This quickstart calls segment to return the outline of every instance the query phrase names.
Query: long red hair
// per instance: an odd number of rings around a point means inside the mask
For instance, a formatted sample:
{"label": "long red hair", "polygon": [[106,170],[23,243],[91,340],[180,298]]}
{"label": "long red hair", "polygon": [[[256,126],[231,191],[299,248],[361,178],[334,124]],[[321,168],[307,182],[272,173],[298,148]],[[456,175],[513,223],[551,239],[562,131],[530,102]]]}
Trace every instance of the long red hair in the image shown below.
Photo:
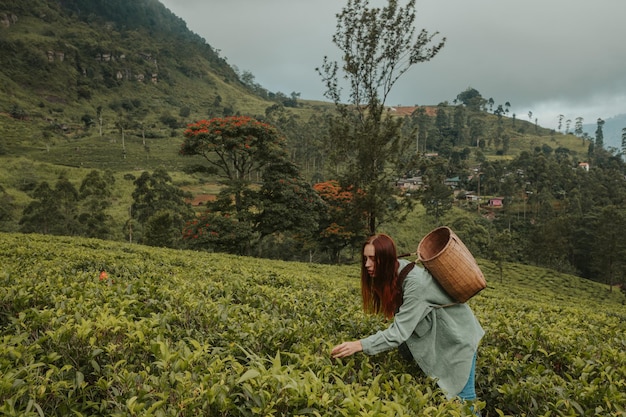
{"label": "long red hair", "polygon": [[[362,248],[361,255],[362,259],[361,266],[361,289],[364,312],[376,314],[382,313],[387,319],[392,318],[399,307],[402,303],[402,293],[401,284],[398,278],[398,264],[396,247],[395,243],[391,237],[385,234],[375,234],[367,239]],[[375,276],[371,277],[368,272],[365,265],[366,261],[364,254],[365,245],[373,244],[375,251]]]}

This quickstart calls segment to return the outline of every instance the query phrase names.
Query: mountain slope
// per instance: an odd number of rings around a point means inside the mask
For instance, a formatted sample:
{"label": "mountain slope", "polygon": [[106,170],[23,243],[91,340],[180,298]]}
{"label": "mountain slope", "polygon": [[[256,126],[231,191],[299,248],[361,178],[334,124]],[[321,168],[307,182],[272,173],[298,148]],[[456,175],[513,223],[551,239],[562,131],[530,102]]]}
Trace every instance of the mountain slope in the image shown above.
{"label": "mountain slope", "polygon": [[189,31],[184,22],[156,0],[122,1],[85,1],[65,0],[59,3],[34,0],[15,2],[0,0],[0,112],[8,113],[16,119],[27,119],[38,126],[33,128],[30,135],[34,141],[47,128],[64,130],[77,130],[94,122],[99,108],[111,118],[121,116],[153,126],[167,113],[179,124],[187,122],[178,113],[191,120],[206,116],[210,112],[218,114],[232,112],[261,113],[270,103],[256,96],[241,83],[237,74],[203,39]]}

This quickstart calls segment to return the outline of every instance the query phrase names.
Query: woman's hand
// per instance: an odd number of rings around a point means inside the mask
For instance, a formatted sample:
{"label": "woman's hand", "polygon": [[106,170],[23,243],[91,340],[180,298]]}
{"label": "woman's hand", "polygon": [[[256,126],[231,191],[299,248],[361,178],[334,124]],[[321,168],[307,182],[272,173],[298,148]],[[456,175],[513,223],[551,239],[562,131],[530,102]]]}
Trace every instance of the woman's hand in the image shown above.
{"label": "woman's hand", "polygon": [[334,358],[341,358],[345,357],[350,356],[355,353],[362,351],[362,346],[360,341],[352,341],[350,342],[344,342],[334,347],[331,351],[331,356]]}

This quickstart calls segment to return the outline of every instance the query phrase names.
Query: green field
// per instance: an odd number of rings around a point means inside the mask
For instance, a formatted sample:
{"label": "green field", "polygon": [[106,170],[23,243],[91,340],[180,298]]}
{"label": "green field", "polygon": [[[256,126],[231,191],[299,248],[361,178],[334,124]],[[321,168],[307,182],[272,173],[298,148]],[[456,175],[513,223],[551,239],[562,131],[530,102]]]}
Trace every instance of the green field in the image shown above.
{"label": "green field", "polygon": [[[371,357],[359,354],[344,360],[331,360],[330,347],[343,340],[363,337],[387,325],[380,319],[361,312],[357,265],[336,266],[282,262],[226,255],[163,249],[89,239],[0,233],[0,414],[10,416],[99,415],[122,416],[455,416],[471,415],[467,406],[447,401],[436,385],[415,367],[402,362],[396,351]],[[597,283],[543,269],[506,264],[502,280],[495,265],[479,260],[489,287],[469,302],[487,332],[479,349],[476,378],[482,416],[624,416],[626,404],[626,310],[624,294]],[[107,270],[108,279],[99,279],[101,269]]]}

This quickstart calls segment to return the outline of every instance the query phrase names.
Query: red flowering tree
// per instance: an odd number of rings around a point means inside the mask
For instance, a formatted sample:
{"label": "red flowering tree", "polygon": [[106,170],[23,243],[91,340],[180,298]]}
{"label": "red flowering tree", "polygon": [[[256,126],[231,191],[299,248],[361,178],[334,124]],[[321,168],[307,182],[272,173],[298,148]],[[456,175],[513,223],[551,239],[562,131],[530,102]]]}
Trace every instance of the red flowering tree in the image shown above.
{"label": "red flowering tree", "polygon": [[[334,180],[329,181],[320,183],[314,185],[314,189],[326,204],[326,210],[325,214],[320,222],[320,230],[319,239],[321,246],[327,250],[332,261],[338,262],[341,251],[345,248],[358,244],[368,234],[363,220],[364,216],[356,214],[354,202],[355,197],[353,192],[349,189],[343,188],[338,181]],[[362,195],[359,191],[357,194]]]}
{"label": "red flowering tree", "polygon": [[223,183],[234,197],[236,211],[240,212],[247,209],[243,200],[243,193],[250,184],[254,174],[259,174],[265,166],[275,160],[286,159],[285,140],[274,127],[247,116],[233,116],[199,121],[189,125],[184,133],[185,139],[180,150],[180,154],[189,156],[194,155],[202,156],[217,172],[223,179]]}
{"label": "red flowering tree", "polygon": [[197,218],[187,223],[183,231],[183,239],[187,244],[188,248],[199,250],[209,248],[219,252],[238,253],[244,253],[247,248],[247,242],[252,232],[249,228],[248,224],[239,221],[235,218],[227,213],[215,213],[207,211]]}

